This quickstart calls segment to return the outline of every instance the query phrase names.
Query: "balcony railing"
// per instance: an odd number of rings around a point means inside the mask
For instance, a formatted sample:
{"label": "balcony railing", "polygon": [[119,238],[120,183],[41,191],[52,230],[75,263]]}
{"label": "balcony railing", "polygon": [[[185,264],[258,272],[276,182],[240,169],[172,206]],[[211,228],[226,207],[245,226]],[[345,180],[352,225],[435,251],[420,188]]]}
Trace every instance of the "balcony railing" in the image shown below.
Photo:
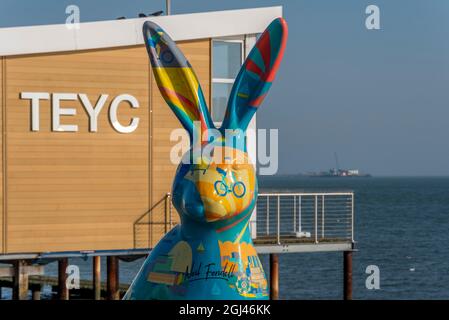
{"label": "balcony railing", "polygon": [[167,193],[146,212],[139,217],[133,224],[134,242],[134,248],[152,248],[160,239],[164,235],[174,227],[177,223],[176,218],[173,213],[175,212],[171,201],[171,194]]}
{"label": "balcony railing", "polygon": [[[335,243],[354,243],[354,192],[302,192],[300,193],[260,193],[257,200],[256,211],[250,223],[251,232],[255,245],[312,244]],[[134,222],[134,248],[152,248],[164,234],[177,224],[178,218],[171,204],[171,196],[168,192],[164,197],[157,202],[153,207]]]}
{"label": "balcony railing", "polygon": [[311,193],[260,193],[257,200],[256,218],[251,223],[253,237],[256,244],[310,243],[349,242],[354,242],[354,192],[323,192]]}

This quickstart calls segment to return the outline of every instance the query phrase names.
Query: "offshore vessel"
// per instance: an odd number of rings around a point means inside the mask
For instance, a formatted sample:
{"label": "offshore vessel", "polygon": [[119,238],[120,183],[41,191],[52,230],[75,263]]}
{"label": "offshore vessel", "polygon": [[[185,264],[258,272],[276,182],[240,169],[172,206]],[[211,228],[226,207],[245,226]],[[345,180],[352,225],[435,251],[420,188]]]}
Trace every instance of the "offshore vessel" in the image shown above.
{"label": "offshore vessel", "polygon": [[336,167],[332,168],[327,171],[313,172],[309,172],[303,175],[313,177],[371,177],[371,175],[366,173],[362,173],[357,169],[340,169],[339,164],[338,157],[336,152],[334,152]]}

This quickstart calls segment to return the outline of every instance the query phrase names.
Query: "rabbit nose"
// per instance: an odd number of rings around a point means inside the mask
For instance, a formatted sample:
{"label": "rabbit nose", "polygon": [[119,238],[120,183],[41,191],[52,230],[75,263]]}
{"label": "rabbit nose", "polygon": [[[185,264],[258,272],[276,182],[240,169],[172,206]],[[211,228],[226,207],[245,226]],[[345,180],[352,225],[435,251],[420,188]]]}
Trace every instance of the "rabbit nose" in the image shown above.
{"label": "rabbit nose", "polygon": [[180,198],[181,202],[182,212],[186,214],[190,217],[196,220],[204,221],[204,215],[205,211],[203,203],[201,198],[194,185],[190,183],[186,183],[180,188],[176,190],[177,194],[173,197]]}
{"label": "rabbit nose", "polygon": [[194,201],[196,202],[190,201],[192,200],[188,200],[184,202],[184,204],[185,212],[190,216],[198,220],[204,220],[204,205],[201,203]]}

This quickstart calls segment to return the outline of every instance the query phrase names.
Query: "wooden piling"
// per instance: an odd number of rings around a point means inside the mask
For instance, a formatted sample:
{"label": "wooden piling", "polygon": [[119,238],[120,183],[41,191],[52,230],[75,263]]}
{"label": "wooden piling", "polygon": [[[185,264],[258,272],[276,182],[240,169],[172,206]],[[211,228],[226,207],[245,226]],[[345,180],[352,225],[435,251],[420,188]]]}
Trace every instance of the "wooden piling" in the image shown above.
{"label": "wooden piling", "polygon": [[31,286],[32,296],[32,300],[41,300],[41,285],[33,285]]}
{"label": "wooden piling", "polygon": [[27,264],[25,260],[18,260],[14,262],[14,276],[13,295],[13,299],[18,300],[26,300],[28,297],[28,285],[29,277],[27,272],[25,268]]}
{"label": "wooden piling", "polygon": [[69,298],[69,291],[67,287],[67,275],[66,271],[68,266],[68,258],[63,258],[59,260],[58,261],[58,298],[61,300],[68,300]]}
{"label": "wooden piling", "polygon": [[119,290],[119,265],[118,258],[115,256],[108,256],[107,259],[107,298],[110,300],[118,300],[120,299]]}
{"label": "wooden piling", "polygon": [[94,299],[97,300],[101,300],[101,257],[99,256],[94,256],[93,259],[93,287]]}
{"label": "wooden piling", "polygon": [[343,270],[344,268],[344,273],[343,296],[344,300],[352,300],[352,251],[344,251],[343,253],[344,261],[344,265]]}
{"label": "wooden piling", "polygon": [[273,300],[278,300],[279,296],[279,265],[278,258],[277,254],[271,253],[270,256],[270,299]]}

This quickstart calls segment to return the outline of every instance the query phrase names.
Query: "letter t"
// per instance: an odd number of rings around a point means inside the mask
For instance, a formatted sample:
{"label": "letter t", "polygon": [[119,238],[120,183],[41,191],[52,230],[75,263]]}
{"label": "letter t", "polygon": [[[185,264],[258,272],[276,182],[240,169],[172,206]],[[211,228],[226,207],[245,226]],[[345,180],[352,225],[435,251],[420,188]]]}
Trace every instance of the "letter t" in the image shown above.
{"label": "letter t", "polygon": [[22,92],[20,96],[22,100],[23,99],[31,99],[31,130],[34,131],[39,131],[39,118],[40,120],[39,113],[39,100],[43,99],[48,100],[50,97],[49,93],[43,92]]}

